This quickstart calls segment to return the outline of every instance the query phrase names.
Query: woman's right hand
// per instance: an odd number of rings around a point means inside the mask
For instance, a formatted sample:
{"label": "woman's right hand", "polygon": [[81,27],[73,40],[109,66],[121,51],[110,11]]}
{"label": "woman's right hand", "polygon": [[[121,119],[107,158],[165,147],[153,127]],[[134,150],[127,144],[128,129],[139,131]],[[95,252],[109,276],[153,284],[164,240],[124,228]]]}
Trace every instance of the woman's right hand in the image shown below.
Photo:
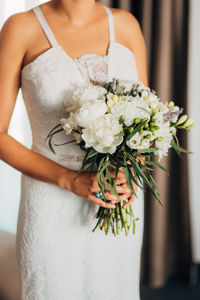
{"label": "woman's right hand", "polygon": [[[131,197],[131,191],[127,184],[125,175],[123,171],[119,171],[117,179],[115,182],[115,186],[118,193],[119,193],[120,199],[115,196],[109,189],[105,187],[105,193],[106,199],[111,202],[107,203],[100,198],[96,197],[96,193],[99,193],[100,191],[97,179],[97,174],[95,171],[90,177],[88,172],[80,172],[73,171],[71,176],[68,175],[67,177],[62,179],[62,184],[59,185],[65,189],[69,190],[77,195],[106,208],[115,208],[115,203],[126,200]],[[115,172],[111,172],[111,175],[114,179],[115,175]]]}

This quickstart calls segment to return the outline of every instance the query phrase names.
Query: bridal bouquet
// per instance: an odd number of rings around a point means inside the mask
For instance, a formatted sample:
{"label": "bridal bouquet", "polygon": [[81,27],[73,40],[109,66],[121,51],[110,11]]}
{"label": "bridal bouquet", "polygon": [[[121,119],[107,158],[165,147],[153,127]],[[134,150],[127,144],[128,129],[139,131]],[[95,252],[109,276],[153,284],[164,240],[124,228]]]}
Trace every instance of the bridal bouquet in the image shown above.
{"label": "bridal bouquet", "polygon": [[[168,154],[168,150],[172,147],[178,153],[191,153],[179,146],[177,135],[177,129],[184,129],[189,130],[193,125],[192,119],[188,119],[186,114],[181,116],[183,109],[175,105],[173,101],[162,103],[154,91],[148,87],[144,86],[141,82],[118,80],[114,78],[113,81],[105,83],[104,86],[83,86],[71,90],[64,102],[65,107],[66,117],[61,119],[59,124],[51,130],[47,137],[51,150],[55,153],[52,143],[53,136],[58,132],[65,130],[66,134],[74,136],[71,142],[75,142],[81,149],[85,151],[85,156],[83,161],[81,170],[88,170],[91,174],[96,167],[99,187],[101,192],[99,195],[106,202],[108,202],[105,196],[105,188],[109,189],[111,192],[119,198],[119,195],[115,187],[115,181],[118,175],[119,170],[123,170],[126,177],[127,183],[133,193],[137,196],[134,188],[134,184],[143,189],[144,183],[152,192],[160,203],[159,195],[156,184],[151,174],[153,167],[158,167],[167,172],[167,171],[160,163],[153,160],[153,156],[157,156],[159,161]],[[106,235],[111,227],[113,234],[119,234],[120,229],[124,229],[127,236],[131,228],[133,233],[135,232],[135,221],[138,220],[134,216],[133,210],[131,205],[123,210],[123,205],[129,200],[116,203],[116,208],[110,209],[100,207],[95,217],[98,219],[93,231],[98,227],[105,230]],[[114,169],[115,179],[110,175]]]}

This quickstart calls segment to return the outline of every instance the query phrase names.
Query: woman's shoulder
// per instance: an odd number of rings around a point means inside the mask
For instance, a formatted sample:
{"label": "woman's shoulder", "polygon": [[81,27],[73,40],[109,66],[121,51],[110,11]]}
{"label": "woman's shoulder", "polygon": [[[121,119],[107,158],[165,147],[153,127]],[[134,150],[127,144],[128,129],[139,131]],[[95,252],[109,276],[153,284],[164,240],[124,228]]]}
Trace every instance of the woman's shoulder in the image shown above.
{"label": "woman's shoulder", "polygon": [[114,18],[115,31],[116,39],[121,41],[125,43],[130,48],[134,49],[134,44],[141,40],[141,36],[142,38],[143,36],[140,24],[136,17],[130,12],[123,9],[115,8],[111,8]]}
{"label": "woman's shoulder", "polygon": [[26,11],[13,14],[7,18],[7,19],[4,23],[1,30],[1,35],[4,35],[10,38],[18,39],[18,41],[22,41],[28,39],[34,31],[36,27],[37,24],[35,20],[33,11],[32,10],[28,10]]}
{"label": "woman's shoulder", "polygon": [[138,30],[138,27],[140,27],[140,25],[136,17],[130,12],[126,10],[118,8],[111,8],[111,10],[114,16],[115,23],[116,23],[115,25],[123,29],[125,28],[126,30],[130,28],[132,30]]}

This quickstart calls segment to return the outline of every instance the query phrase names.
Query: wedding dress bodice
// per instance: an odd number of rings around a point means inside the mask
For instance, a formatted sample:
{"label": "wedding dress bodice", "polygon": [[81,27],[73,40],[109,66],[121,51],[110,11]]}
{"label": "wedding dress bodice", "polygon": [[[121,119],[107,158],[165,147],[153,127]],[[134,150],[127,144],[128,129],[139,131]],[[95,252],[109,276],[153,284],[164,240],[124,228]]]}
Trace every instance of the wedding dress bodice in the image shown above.
{"label": "wedding dress bodice", "polygon": [[[43,14],[39,7],[33,8],[44,31],[52,46],[52,47],[40,55],[33,61],[27,65],[22,70],[22,81],[21,85],[23,96],[29,117],[31,125],[33,140],[32,149],[67,167],[75,168],[79,168],[84,155],[83,151],[78,148],[76,144],[70,144],[58,147],[55,147],[56,155],[52,153],[45,139],[50,130],[60,122],[60,118],[64,117],[64,109],[63,102],[71,87],[83,84],[103,84],[104,81],[110,81],[115,77],[121,79],[132,79],[137,80],[137,71],[135,58],[133,52],[125,46],[115,41],[113,16],[110,9],[105,6],[106,12],[108,13],[109,27],[109,32],[110,40],[107,55],[101,56],[94,54],[84,54],[78,58],[71,58],[58,43]],[[57,145],[72,140],[72,136],[67,136],[64,132],[60,132],[53,140]],[[71,161],[78,163],[72,166]]]}

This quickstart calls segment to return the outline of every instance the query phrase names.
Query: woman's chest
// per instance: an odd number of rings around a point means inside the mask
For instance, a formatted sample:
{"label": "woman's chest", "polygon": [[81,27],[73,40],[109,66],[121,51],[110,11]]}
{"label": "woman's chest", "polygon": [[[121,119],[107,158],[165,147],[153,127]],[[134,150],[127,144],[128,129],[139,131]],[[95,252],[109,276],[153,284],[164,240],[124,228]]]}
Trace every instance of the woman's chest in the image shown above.
{"label": "woman's chest", "polygon": [[135,58],[133,54],[129,49],[122,45],[117,43],[115,43],[110,45],[108,55],[104,56],[100,56],[93,54],[87,54],[82,56],[78,59],[72,59],[68,56],[65,53],[60,47],[52,48],[41,55],[28,65],[22,70],[22,90],[25,102],[28,101],[34,101],[35,105],[37,103],[44,106],[52,107],[56,106],[63,101],[67,92],[73,85],[92,84],[98,84],[102,85],[105,81],[111,81],[114,77],[119,79],[134,80],[138,80],[138,75]]}

